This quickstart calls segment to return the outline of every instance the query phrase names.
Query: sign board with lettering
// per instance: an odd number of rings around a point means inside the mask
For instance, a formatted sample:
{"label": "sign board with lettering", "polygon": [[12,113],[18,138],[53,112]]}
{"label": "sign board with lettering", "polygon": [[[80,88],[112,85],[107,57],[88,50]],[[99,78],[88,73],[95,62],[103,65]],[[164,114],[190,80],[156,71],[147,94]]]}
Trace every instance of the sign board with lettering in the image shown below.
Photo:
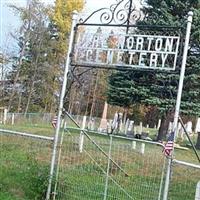
{"label": "sign board with lettering", "polygon": [[177,60],[179,52],[180,40],[180,35],[176,33],[171,35],[163,35],[163,32],[151,32],[148,34],[143,31],[140,34],[140,31],[129,31],[129,34],[124,33],[125,31],[112,30],[99,28],[94,29],[94,26],[93,29],[89,30],[78,28],[75,41],[75,46],[72,60],[74,65],[85,66],[102,67],[135,68],[169,70],[175,70],[177,64]]}

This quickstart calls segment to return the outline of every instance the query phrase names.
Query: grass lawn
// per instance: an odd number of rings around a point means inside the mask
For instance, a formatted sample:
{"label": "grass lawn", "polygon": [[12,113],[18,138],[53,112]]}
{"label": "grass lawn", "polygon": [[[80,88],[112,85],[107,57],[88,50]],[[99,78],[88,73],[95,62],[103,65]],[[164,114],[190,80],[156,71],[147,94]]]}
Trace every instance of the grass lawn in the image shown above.
{"label": "grass lawn", "polygon": [[[49,142],[14,136],[7,136],[0,134],[1,144],[1,154],[0,161],[1,165],[0,176],[0,200],[41,200],[45,198],[52,146]],[[79,153],[79,132],[70,130],[71,133],[64,133],[60,162],[57,192],[57,200],[70,200],[79,199],[84,200],[103,199],[105,189],[106,175],[108,164],[108,158],[103,154],[102,149],[108,156],[109,146],[108,136],[99,136],[91,133],[90,137],[101,147],[99,148],[86,137],[84,139],[84,149],[83,153]],[[113,143],[111,151],[111,157],[117,165],[111,162],[108,170],[109,174],[107,195],[109,200],[114,199],[124,200],[132,198],[136,200],[157,200],[161,184],[163,191],[163,185],[161,179],[164,161],[164,157],[162,153],[162,148],[156,145],[148,144],[145,145],[145,154],[140,154],[141,142],[137,142],[136,149],[133,149],[132,140],[113,139]],[[194,199],[195,188],[200,176],[200,170],[198,170],[178,165],[173,166],[173,174],[171,183],[169,200],[173,200]],[[40,135],[53,136],[55,131],[49,124],[24,124],[12,126],[12,125],[0,126],[2,128],[36,134]],[[191,149],[187,150],[180,150],[176,149],[175,153],[176,159],[197,163],[195,156]],[[126,177],[125,171],[128,175]]]}

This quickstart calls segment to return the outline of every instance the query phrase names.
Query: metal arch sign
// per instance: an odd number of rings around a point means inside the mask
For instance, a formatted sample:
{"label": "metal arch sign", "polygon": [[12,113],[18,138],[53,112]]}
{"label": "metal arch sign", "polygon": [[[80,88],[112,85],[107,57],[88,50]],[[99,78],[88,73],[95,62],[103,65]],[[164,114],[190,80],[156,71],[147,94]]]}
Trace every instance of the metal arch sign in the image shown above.
{"label": "metal arch sign", "polygon": [[[89,67],[114,68],[120,69],[133,68],[169,70],[175,70],[177,63],[180,47],[180,37],[181,33],[179,27],[177,32],[177,27],[164,27],[142,26],[136,26],[137,22],[143,20],[145,16],[141,9],[138,9],[135,1],[131,0],[117,0],[107,8],[101,8],[95,11],[85,19],[80,19],[75,29],[75,37],[71,60],[71,65]],[[93,23],[94,21],[99,23]]]}
{"label": "metal arch sign", "polygon": [[177,58],[179,53],[180,39],[180,35],[176,34],[170,35],[152,34],[136,33],[132,33],[124,34],[123,32],[119,33],[118,31],[110,31],[110,33],[105,33],[109,31],[106,29],[98,32],[99,28],[93,29],[93,33],[91,29],[88,31],[81,29],[83,31],[77,31],[74,50],[72,60],[72,65],[84,66],[91,67],[101,67],[110,68],[117,67],[122,69],[127,68],[159,69],[162,70],[175,70],[177,63]]}

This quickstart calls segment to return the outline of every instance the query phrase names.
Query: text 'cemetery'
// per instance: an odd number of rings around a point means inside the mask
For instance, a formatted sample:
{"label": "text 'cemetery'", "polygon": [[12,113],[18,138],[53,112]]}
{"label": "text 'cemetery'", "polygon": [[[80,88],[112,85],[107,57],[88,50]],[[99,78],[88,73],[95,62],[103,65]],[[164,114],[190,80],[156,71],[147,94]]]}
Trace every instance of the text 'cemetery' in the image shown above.
{"label": "text 'cemetery'", "polygon": [[132,67],[166,69],[170,70],[175,69],[178,54],[179,46],[179,36],[169,36],[153,35],[123,34],[111,34],[99,33],[95,34],[82,32],[79,35],[76,42],[74,62],[77,63],[81,63],[86,65],[113,66]]}

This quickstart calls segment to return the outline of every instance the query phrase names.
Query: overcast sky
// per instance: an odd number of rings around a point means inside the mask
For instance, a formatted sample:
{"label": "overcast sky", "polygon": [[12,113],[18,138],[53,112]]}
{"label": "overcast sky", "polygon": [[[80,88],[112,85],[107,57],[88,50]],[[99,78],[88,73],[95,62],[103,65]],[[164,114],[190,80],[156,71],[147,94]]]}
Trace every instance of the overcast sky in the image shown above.
{"label": "overcast sky", "polygon": [[[20,23],[19,19],[8,6],[9,4],[13,4],[25,6],[27,2],[27,0],[0,0],[0,51],[1,51],[8,48],[6,48],[7,46],[9,47],[9,51],[15,51],[17,47],[14,45],[13,41],[10,36],[10,32],[15,32],[15,30],[19,27]],[[114,2],[116,2],[116,0],[86,0],[86,2],[84,12],[87,16],[86,12],[88,14],[95,10],[99,9],[97,8],[107,7]],[[54,4],[55,0],[41,0],[42,2],[47,3]],[[72,0],[75,1],[77,0]]]}
{"label": "overcast sky", "polygon": [[[0,0],[0,52],[8,46],[9,47],[9,51],[16,51],[17,47],[18,46],[14,45],[13,41],[10,36],[10,32],[15,32],[16,29],[19,28],[20,24],[19,18],[13,12],[8,6],[9,4],[13,4],[25,6],[27,2],[27,0]],[[85,16],[87,16],[93,12],[94,11],[100,8],[106,8],[110,7],[110,5],[117,2],[117,0],[85,0],[86,2],[84,11],[83,11]],[[55,0],[39,0],[46,3],[54,4]],[[75,1],[77,0],[73,0],[71,1]]]}

